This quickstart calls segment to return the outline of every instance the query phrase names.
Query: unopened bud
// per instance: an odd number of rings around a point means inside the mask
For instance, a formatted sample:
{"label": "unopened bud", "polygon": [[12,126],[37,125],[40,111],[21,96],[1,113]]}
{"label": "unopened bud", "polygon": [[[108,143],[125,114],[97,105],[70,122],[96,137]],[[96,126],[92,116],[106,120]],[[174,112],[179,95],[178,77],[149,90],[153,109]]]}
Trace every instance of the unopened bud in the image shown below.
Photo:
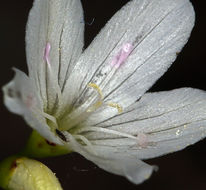
{"label": "unopened bud", "polygon": [[11,163],[11,159],[10,161],[10,165],[8,168],[8,164],[7,162],[7,167],[8,171],[6,172],[8,176],[4,179],[6,179],[6,183],[4,183],[4,187],[5,189],[14,190],[18,190],[22,189],[27,190],[62,190],[61,186],[58,180],[55,175],[50,169],[40,162],[35,160],[30,159],[23,157],[19,158],[15,158]]}

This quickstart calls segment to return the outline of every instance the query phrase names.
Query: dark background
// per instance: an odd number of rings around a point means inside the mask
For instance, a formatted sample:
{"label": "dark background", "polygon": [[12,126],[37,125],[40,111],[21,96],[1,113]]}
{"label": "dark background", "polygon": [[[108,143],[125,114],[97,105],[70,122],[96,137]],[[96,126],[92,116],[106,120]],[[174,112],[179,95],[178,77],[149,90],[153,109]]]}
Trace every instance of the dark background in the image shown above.
{"label": "dark background", "polygon": [[[116,189],[132,190],[136,189],[140,190],[155,189],[164,190],[162,189],[173,190],[206,190],[206,165],[205,161],[206,159],[205,152],[206,140],[204,140],[182,151],[148,161],[148,163],[159,165],[160,170],[156,173],[154,173],[150,180],[138,186],[132,184],[122,177],[115,176],[97,168],[95,165],[76,154],[72,154],[60,157],[45,159],[40,160],[55,172],[61,183],[64,189],[73,189],[77,190],[82,189],[86,190]],[[204,0],[192,0],[196,13],[196,24],[189,42],[181,53],[176,61],[166,74],[153,86],[152,91],[167,90],[182,87],[192,87],[206,90],[206,68],[205,59],[206,51],[205,44],[206,44],[205,11]],[[25,57],[24,43],[25,27],[29,10],[32,4],[32,0],[23,0],[19,1],[2,1],[0,7],[0,46],[1,50],[0,81],[0,87],[13,78],[13,73],[11,69],[14,66],[24,71],[27,71]],[[1,91],[0,112],[1,119],[0,138],[0,160],[19,151],[24,144],[31,130],[25,123],[21,117],[9,113],[3,104]],[[105,23],[121,6],[125,4],[129,0],[120,0],[116,1],[106,0],[102,1],[88,0],[82,0],[85,13],[85,21],[89,23],[95,18],[94,22],[91,26],[87,23],[86,28],[85,42],[87,46]]]}

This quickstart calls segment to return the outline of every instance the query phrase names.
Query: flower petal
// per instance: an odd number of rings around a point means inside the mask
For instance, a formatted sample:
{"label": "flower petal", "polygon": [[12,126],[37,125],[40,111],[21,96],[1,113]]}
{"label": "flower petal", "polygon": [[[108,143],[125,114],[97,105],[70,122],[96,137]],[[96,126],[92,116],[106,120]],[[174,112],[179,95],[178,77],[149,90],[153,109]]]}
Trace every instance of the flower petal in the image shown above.
{"label": "flower petal", "polygon": [[[30,12],[27,26],[26,35],[26,45],[27,61],[29,69],[29,76],[34,79],[38,88],[40,89],[43,100],[47,100],[47,98],[54,99],[56,98],[56,95],[52,88],[48,93],[48,80],[51,80],[51,71],[52,73],[52,85],[59,85],[62,90],[66,79],[71,72],[74,65],[82,51],[83,44],[84,28],[83,12],[80,0],[35,0],[33,7]],[[49,78],[45,77],[46,75],[50,75]]]}
{"label": "flower petal", "polygon": [[13,80],[3,87],[4,97],[4,102],[6,106],[9,110],[10,111],[16,114],[23,116],[28,125],[39,132],[40,134],[48,140],[55,143],[60,144],[62,143],[58,140],[58,139],[50,130],[43,115],[43,111],[42,104],[40,101],[40,99],[36,93],[37,92],[35,86],[32,82],[33,82],[26,74],[17,69],[14,69],[16,73],[16,74]]}
{"label": "flower petal", "polygon": [[134,157],[133,158],[128,156],[125,154],[122,154],[116,155],[115,158],[108,158],[102,157],[97,159],[93,159],[91,156],[89,159],[101,168],[109,172],[114,174],[123,176],[133,183],[138,184],[142,183],[150,177],[153,171],[156,167],[155,166],[151,166],[140,160]]}
{"label": "flower petal", "polygon": [[105,156],[104,154],[100,155],[100,153],[98,156],[98,149],[95,150],[97,154],[93,154],[87,150],[84,146],[80,145],[70,134],[67,134],[69,141],[69,146],[67,143],[67,147],[68,146],[74,150],[74,151],[79,153],[87,159],[93,162],[101,168],[105,170],[114,174],[123,176],[125,177],[132,182],[136,184],[140,184],[141,183],[150,177],[152,173],[156,168],[155,166],[151,166],[140,160],[135,157],[125,154],[112,154]]}
{"label": "flower petal", "polygon": [[206,136],[206,93],[200,90],[188,88],[184,88],[166,92],[148,93],[143,96],[139,101],[132,105],[123,113],[99,123],[96,123],[95,127],[103,127],[109,130],[113,130],[132,135],[137,139],[124,138],[117,136],[94,132],[86,134],[84,134],[87,139],[90,139],[91,143],[97,146],[97,149],[102,149],[103,154],[110,154],[115,151],[118,152],[126,152],[124,154],[135,155],[140,159],[146,159],[155,157],[180,150],[202,139]]}
{"label": "flower petal", "polygon": [[182,48],[187,41],[189,37],[194,24],[194,10],[189,0],[138,0],[132,0],[118,12],[113,17],[85,51],[74,68],[74,71],[68,79],[66,86],[65,95],[70,101],[79,96],[77,103],[84,101],[84,97],[87,98],[90,92],[87,87],[88,83],[94,83],[98,85],[104,95],[105,101],[118,103],[124,108],[132,103],[142,96],[167,69],[175,59],[177,54]]}
{"label": "flower petal", "polygon": [[21,71],[17,69],[14,69],[15,73],[15,76],[13,80],[3,87],[4,96],[4,100],[5,104],[9,110],[10,111],[16,114],[22,115],[24,112],[25,107],[33,109],[33,107],[38,108],[36,109],[42,110],[41,104],[39,98],[37,98],[35,87],[32,82],[26,74]]}

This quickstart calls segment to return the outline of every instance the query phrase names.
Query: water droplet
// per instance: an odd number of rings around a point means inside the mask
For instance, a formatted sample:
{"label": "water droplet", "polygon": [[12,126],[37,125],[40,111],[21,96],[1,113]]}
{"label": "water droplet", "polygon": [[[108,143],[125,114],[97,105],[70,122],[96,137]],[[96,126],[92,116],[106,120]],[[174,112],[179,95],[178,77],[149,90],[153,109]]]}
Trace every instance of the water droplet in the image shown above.
{"label": "water droplet", "polygon": [[180,131],[179,128],[176,132],[176,136],[179,136],[180,135]]}

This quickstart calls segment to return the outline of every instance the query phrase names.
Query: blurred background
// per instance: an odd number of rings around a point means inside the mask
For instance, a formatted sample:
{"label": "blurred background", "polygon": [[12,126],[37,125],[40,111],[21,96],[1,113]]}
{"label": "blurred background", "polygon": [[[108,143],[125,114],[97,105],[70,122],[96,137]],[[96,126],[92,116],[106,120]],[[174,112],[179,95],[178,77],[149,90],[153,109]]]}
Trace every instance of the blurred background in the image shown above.
{"label": "blurred background", "polygon": [[[74,153],[69,155],[40,160],[55,172],[62,185],[63,189],[73,189],[78,190],[82,189],[89,190],[117,189],[134,190],[134,189],[143,190],[151,189],[168,190],[206,190],[206,162],[205,164],[206,156],[206,139],[182,151],[148,161],[148,163],[158,165],[160,170],[152,175],[151,179],[138,186],[132,184],[122,177],[116,176],[108,173],[98,168],[93,164],[79,155]],[[168,90],[181,87],[191,87],[206,90],[206,76],[205,49],[206,41],[205,8],[203,0],[192,0],[196,13],[196,24],[189,42],[185,47],[178,57],[176,61],[165,75],[154,85],[150,91],[157,91]],[[12,66],[27,72],[25,56],[25,46],[24,41],[25,31],[25,27],[29,10],[32,5],[32,0],[23,0],[19,1],[2,1],[0,7],[0,45],[1,51],[0,86],[2,86],[12,79],[13,75]],[[2,92],[0,92],[1,99],[0,104],[0,117],[1,121],[0,136],[0,160],[19,151],[23,146],[31,130],[25,123],[22,118],[7,111],[2,102]],[[89,0],[82,0],[85,13],[85,22],[90,24],[94,18],[93,25],[86,24],[86,28],[85,41],[87,46],[112,15],[125,4],[129,0],[122,0],[114,1],[108,0],[101,1]]]}

